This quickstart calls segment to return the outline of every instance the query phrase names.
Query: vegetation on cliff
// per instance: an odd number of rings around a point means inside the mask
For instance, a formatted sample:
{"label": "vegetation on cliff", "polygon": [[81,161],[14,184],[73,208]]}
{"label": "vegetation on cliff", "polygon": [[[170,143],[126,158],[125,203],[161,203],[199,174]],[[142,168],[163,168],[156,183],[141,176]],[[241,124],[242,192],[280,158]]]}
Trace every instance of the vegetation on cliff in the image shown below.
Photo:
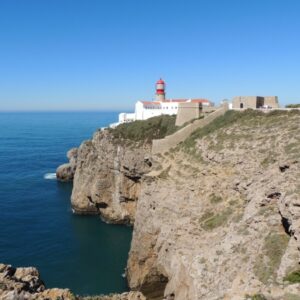
{"label": "vegetation on cliff", "polygon": [[140,120],[130,123],[125,123],[120,125],[113,129],[109,129],[115,138],[120,139],[130,140],[138,142],[142,141],[150,144],[153,139],[159,139],[164,137],[173,133],[181,127],[175,126],[176,116],[163,115],[144,120]]}
{"label": "vegetation on cliff", "polygon": [[[277,110],[266,113],[260,111],[249,109],[242,112],[231,110],[227,111],[224,115],[217,118],[205,127],[199,129],[192,133],[190,137],[185,140],[182,144],[183,149],[191,153],[195,151],[196,141],[217,131],[218,131],[218,136],[217,143],[219,147],[222,148],[222,143],[226,140],[231,139],[232,143],[233,143],[241,138],[247,138],[247,133],[243,132],[242,134],[230,133],[231,134],[226,133],[226,129],[232,125],[248,127],[264,125],[271,128],[272,124],[277,123],[279,117],[283,118],[287,120],[294,115],[300,115],[300,110],[282,111]],[[222,149],[215,149],[220,150]]]}
{"label": "vegetation on cliff", "polygon": [[285,108],[300,108],[300,104],[289,104],[285,106],[287,107]]}
{"label": "vegetation on cliff", "polygon": [[291,283],[300,283],[300,270],[299,270],[292,272],[285,276],[284,281],[287,281]]}

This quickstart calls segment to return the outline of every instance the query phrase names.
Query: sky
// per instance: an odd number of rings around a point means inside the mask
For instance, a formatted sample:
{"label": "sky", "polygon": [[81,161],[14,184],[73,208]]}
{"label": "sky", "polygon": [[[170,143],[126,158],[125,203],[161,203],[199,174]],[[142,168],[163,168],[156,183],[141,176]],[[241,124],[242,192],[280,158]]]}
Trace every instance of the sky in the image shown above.
{"label": "sky", "polygon": [[131,111],[137,100],[153,100],[155,83],[161,76],[167,83],[167,98],[206,98],[215,102],[241,95],[278,95],[281,105],[300,102],[299,76],[300,72],[300,0],[106,0],[0,0],[0,111],[19,110],[122,110]]}

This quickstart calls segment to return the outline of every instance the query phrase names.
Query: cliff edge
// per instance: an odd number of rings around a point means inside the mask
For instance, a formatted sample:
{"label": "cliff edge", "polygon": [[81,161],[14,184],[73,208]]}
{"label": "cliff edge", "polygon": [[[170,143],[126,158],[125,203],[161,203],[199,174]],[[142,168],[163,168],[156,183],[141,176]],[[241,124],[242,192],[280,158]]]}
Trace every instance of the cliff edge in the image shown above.
{"label": "cliff edge", "polygon": [[175,125],[175,116],[162,116],[152,118],[146,121],[137,121],[133,123],[120,125],[114,129],[97,130],[92,139],[82,143],[78,149],[73,149],[68,152],[69,163],[60,166],[57,170],[57,178],[64,181],[73,179],[73,188],[71,200],[72,206],[75,213],[84,214],[98,214],[107,222],[114,223],[133,224],[135,215],[136,205],[140,193],[141,185],[141,180],[144,175],[151,170],[151,143],[153,138],[162,138],[167,135],[172,133],[177,129]]}

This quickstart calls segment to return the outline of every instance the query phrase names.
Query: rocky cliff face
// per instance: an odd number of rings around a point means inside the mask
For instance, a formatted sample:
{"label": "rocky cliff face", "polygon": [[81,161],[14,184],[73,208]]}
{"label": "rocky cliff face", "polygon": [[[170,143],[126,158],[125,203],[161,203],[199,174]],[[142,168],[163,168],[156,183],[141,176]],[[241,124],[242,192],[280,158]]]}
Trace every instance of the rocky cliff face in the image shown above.
{"label": "rocky cliff face", "polygon": [[262,299],[299,300],[300,288],[299,254],[300,196],[300,112],[276,112],[268,114],[247,111],[243,113],[230,112],[196,132],[176,149],[150,158],[150,145],[117,139],[108,131],[98,131],[91,141],[84,142],[77,151],[72,200],[72,206],[77,213],[97,213],[107,220],[116,223],[134,223],[134,231],[128,263],[127,275],[131,289],[141,291],[150,299],[184,300],[207,299]]}
{"label": "rocky cliff face", "polygon": [[300,289],[299,283],[292,284],[288,281],[299,282],[300,277],[295,276],[299,268],[300,182],[300,114],[295,112],[263,114],[248,112],[241,114],[230,112],[207,127],[198,131],[182,145],[173,151],[153,158],[155,161],[152,170],[143,181],[135,219],[133,238],[128,263],[128,278],[130,287],[135,290],[140,290],[150,299],[221,299],[299,299]]}
{"label": "rocky cliff face", "polygon": [[98,131],[94,134],[93,139],[85,142],[77,150],[75,173],[73,182],[72,203],[72,207],[76,213],[89,214],[100,214],[102,218],[111,223],[133,223],[137,200],[140,192],[141,178],[151,168],[151,162],[149,157],[150,147],[148,144],[142,145],[140,143],[126,142],[116,138],[108,130]]}

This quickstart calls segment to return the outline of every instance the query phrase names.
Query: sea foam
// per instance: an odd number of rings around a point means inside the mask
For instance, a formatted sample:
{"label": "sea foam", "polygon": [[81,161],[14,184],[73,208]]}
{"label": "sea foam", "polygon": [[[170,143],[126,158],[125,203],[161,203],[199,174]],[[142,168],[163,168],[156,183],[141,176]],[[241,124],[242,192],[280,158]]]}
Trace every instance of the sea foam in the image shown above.
{"label": "sea foam", "polygon": [[56,177],[56,173],[47,173],[44,175],[44,179],[50,180],[54,180],[58,177]]}

